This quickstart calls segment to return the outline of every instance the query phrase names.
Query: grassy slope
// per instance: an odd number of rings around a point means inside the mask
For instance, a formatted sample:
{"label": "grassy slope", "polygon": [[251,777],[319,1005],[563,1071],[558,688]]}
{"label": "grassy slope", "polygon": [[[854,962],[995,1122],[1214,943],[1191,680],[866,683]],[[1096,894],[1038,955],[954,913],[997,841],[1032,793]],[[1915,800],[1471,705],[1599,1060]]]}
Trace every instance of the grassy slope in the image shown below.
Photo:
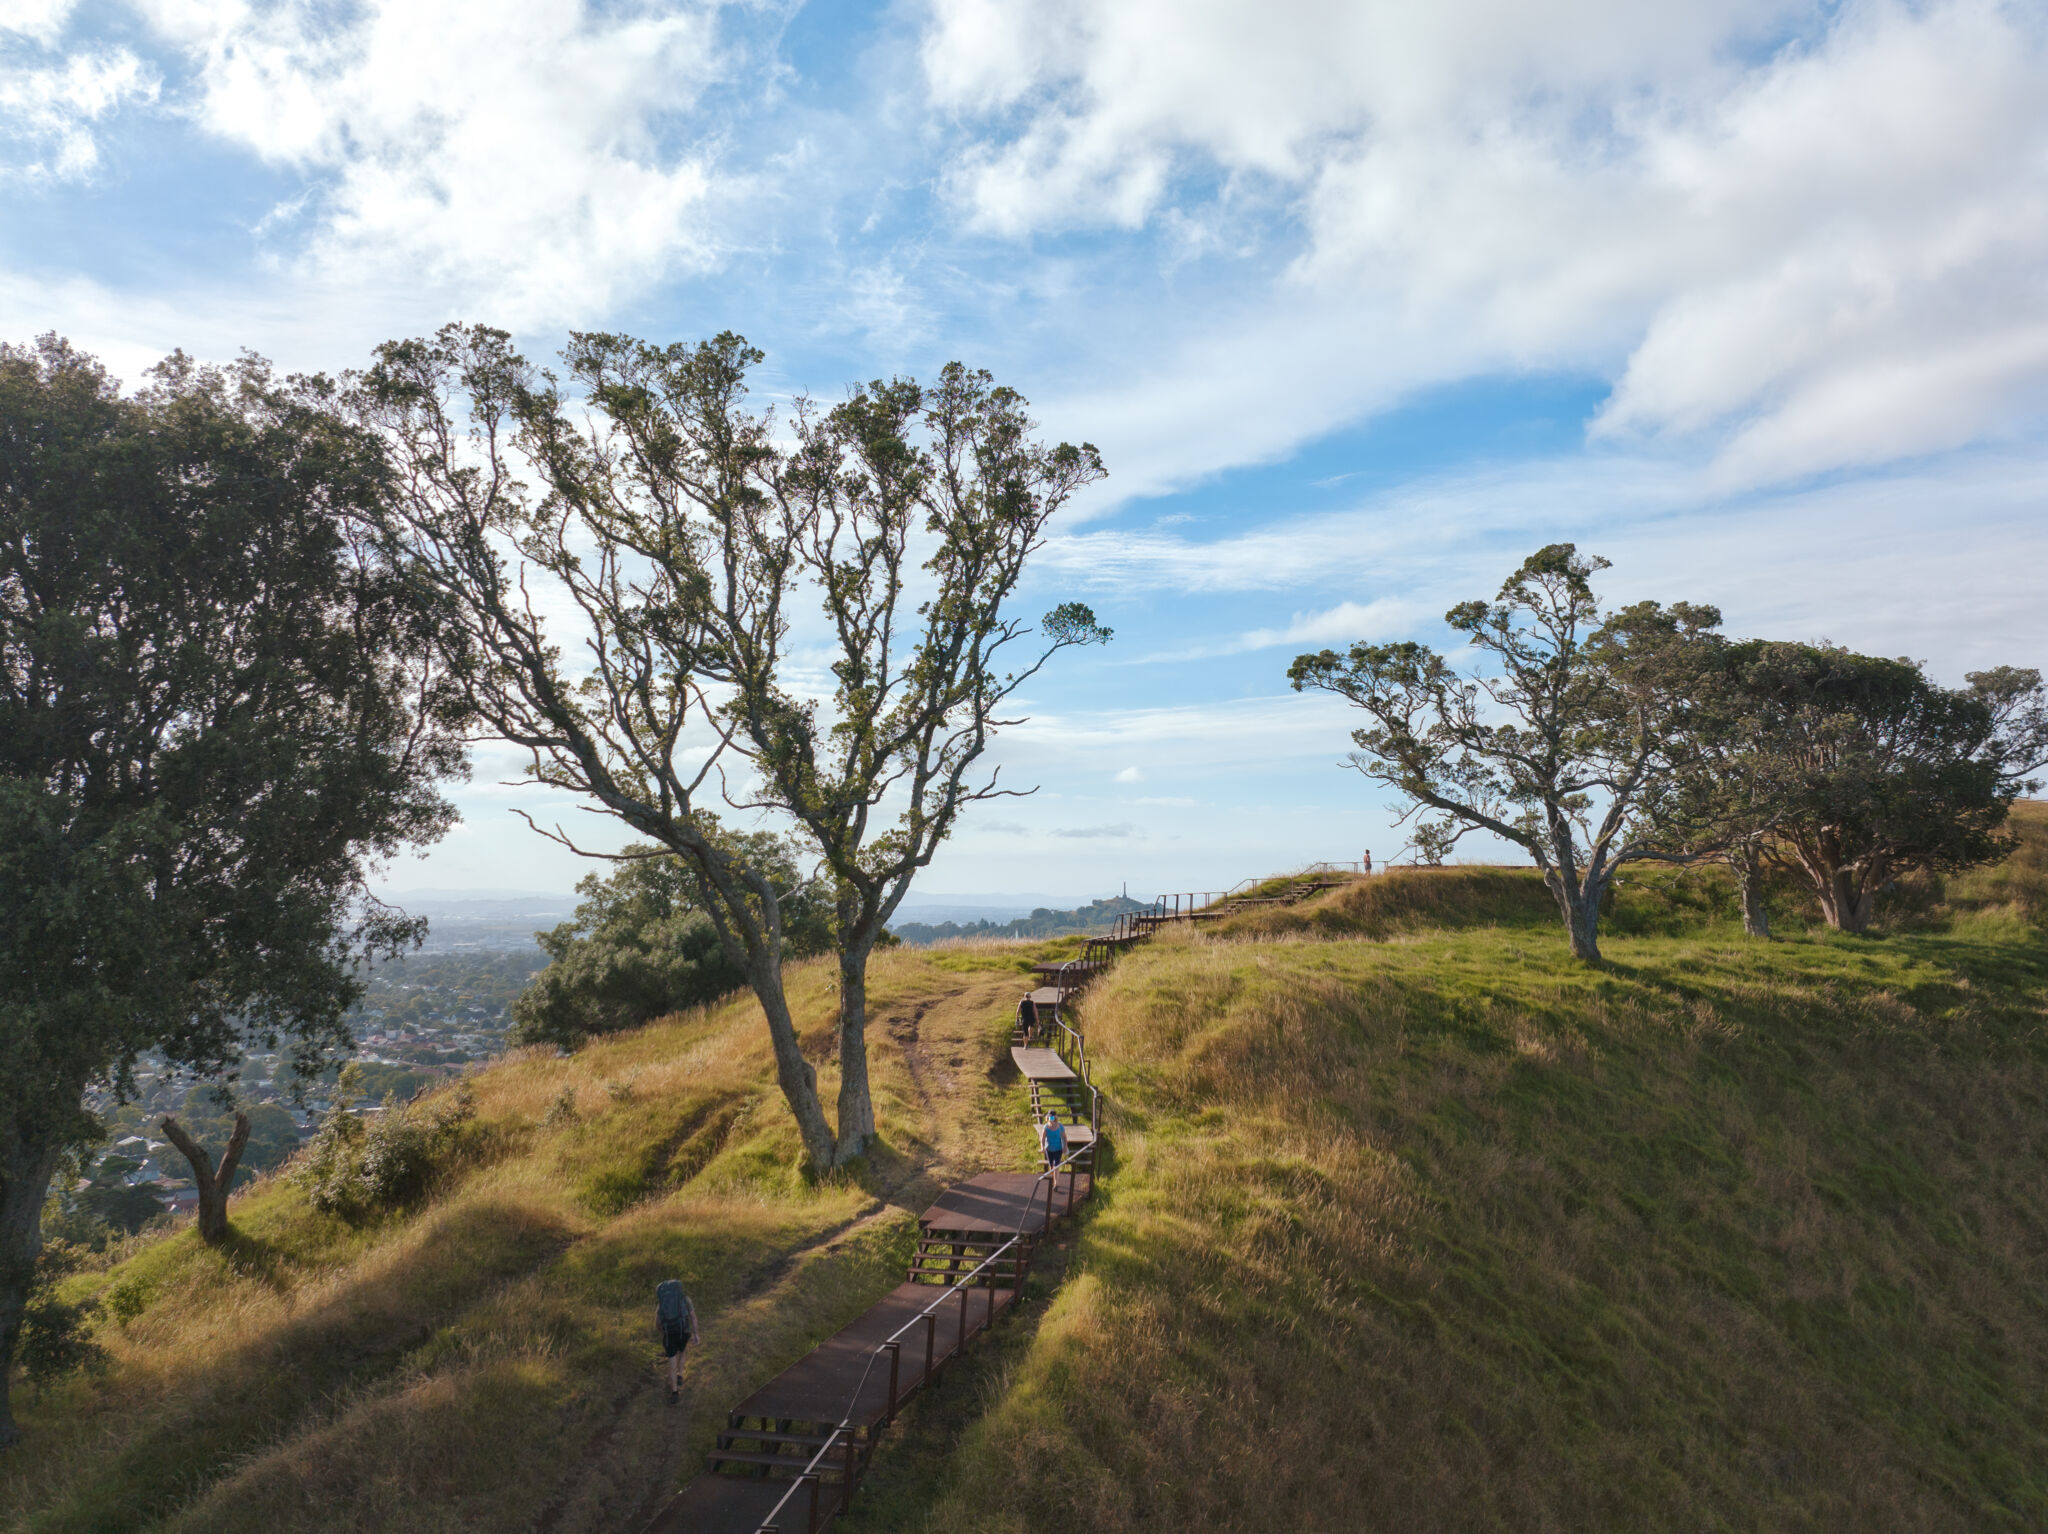
{"label": "grassy slope", "polygon": [[[2048,952],[2037,925],[2048,821],[2035,806],[2017,867],[1949,881],[1952,928],[1857,940],[1804,932],[1765,947],[1712,920],[1681,936],[1612,937],[1604,971],[1573,966],[1533,878],[1484,870],[1403,876],[1325,896],[1320,910],[1249,917],[1231,934],[1164,940],[1128,958],[1085,1006],[1100,1081],[1118,1104],[1117,1168],[1079,1242],[1070,1279],[953,1454],[931,1470],[929,1528],[1260,1529],[2015,1529],[2048,1527]],[[1643,880],[1625,892],[1617,926],[1668,932],[1714,901],[1698,882]]]}
{"label": "grassy slope", "polygon": [[[1713,876],[1641,877],[1620,896],[1604,973],[1571,965],[1546,898],[1526,875],[1482,869],[1384,879],[1132,954],[1088,1001],[1091,1047],[1120,1119],[1099,1204],[1045,1265],[1072,1275],[911,1407],[847,1533],[959,1528],[1964,1528],[2048,1526],[2048,1033],[2048,817],[2035,810],[2021,857],[1927,893],[1905,927],[1873,942],[1798,933],[1767,947],[1741,940]],[[481,1114],[466,1170],[424,1210],[360,1231],[312,1215],[289,1186],[265,1184],[235,1205],[242,1241],[225,1259],[180,1235],[93,1279],[134,1316],[107,1331],[113,1375],[58,1392],[27,1413],[33,1446],[0,1463],[0,1527],[34,1529],[629,1528],[701,1460],[721,1408],[895,1281],[915,1210],[939,1180],[1029,1157],[1017,1096],[990,1079],[1027,950],[894,951],[877,959],[875,1063],[889,1153],[856,1186],[806,1187],[753,1009],[737,1004],[610,1041],[571,1060],[514,1059],[476,1078]],[[660,1406],[645,1310],[654,1279],[675,1271],[704,1302],[708,1345],[689,1362],[690,1412]],[[793,977],[808,1040],[828,1048],[829,972],[812,966]],[[539,1125],[564,1085],[577,1088],[576,1124]]]}
{"label": "grassy slope", "polygon": [[[539,1528],[562,1531],[634,1526],[699,1463],[724,1406],[899,1281],[916,1211],[940,1182],[984,1167],[1028,1165],[1033,1144],[1017,1097],[990,1080],[1030,951],[1011,947],[878,955],[872,973],[877,1106],[888,1148],[855,1184],[807,1187],[755,1008],[739,1002],[606,1041],[570,1058],[518,1057],[473,1077],[480,1115],[460,1174],[423,1210],[360,1230],[312,1213],[295,1188],[273,1179],[235,1200],[236,1247],[217,1255],[184,1233],[90,1279],[128,1319],[103,1331],[114,1365],[104,1382],[69,1385],[24,1412],[31,1445],[0,1461],[0,1526],[33,1530],[208,1530]],[[677,1273],[702,1305],[707,1345],[687,1365],[688,1413],[661,1404],[648,1316],[655,1282]],[[815,963],[792,971],[792,997],[814,1059],[831,1049],[832,972]],[[567,1087],[576,1092],[576,1121],[544,1128],[548,1106]]]}

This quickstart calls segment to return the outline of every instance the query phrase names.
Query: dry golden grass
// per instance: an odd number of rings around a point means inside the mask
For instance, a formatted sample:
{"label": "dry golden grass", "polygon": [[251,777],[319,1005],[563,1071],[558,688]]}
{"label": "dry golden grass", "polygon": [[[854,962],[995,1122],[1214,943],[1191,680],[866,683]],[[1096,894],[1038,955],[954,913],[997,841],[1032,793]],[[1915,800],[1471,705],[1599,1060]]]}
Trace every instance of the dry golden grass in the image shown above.
{"label": "dry golden grass", "polygon": [[1084,1005],[1092,1052],[1115,1103],[1116,1164],[1045,1324],[936,1482],[924,1528],[1165,1530],[2012,1529],[2048,1527],[2048,1004],[2048,947],[1992,936],[1801,937],[1766,946],[1710,926],[1688,937],[1612,938],[1604,971],[1572,965],[1550,927],[1518,924],[1511,904],[1496,924],[1433,932],[1386,921],[1387,941],[1166,939],[1128,958]]}
{"label": "dry golden grass", "polygon": [[[566,1059],[528,1051],[471,1077],[478,1113],[443,1184],[423,1208],[356,1228],[312,1211],[290,1182],[272,1177],[234,1200],[235,1243],[212,1253],[185,1232],[74,1282],[109,1299],[109,1374],[55,1391],[23,1412],[29,1445],[0,1463],[0,1525],[27,1530],[286,1530],[491,1528],[610,1529],[643,1518],[699,1464],[725,1407],[898,1282],[917,1211],[939,1183],[983,1168],[1028,1165],[1033,1149],[1026,1116],[990,1078],[1032,950],[1016,947],[940,955],[893,949],[876,956],[871,977],[871,1058],[884,1145],[857,1176],[819,1186],[807,1181],[755,1006],[738,1000],[596,1043]],[[664,1405],[649,1317],[655,1282],[679,1275],[701,1306],[706,1344],[686,1366],[687,1411]],[[834,970],[814,963],[791,967],[790,994],[828,1102],[834,1092]],[[575,1113],[546,1122],[566,1091]]]}

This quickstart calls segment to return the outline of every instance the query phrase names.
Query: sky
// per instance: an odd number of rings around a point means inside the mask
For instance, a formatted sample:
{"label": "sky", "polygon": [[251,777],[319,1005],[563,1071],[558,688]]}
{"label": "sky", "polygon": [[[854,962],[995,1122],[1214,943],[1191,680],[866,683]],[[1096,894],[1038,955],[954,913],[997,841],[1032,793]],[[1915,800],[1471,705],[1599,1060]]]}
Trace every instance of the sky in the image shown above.
{"label": "sky", "polygon": [[[761,397],[838,396],[850,382],[971,362],[1025,393],[1046,437],[1097,443],[1111,473],[1062,512],[1020,598],[1024,614],[1086,600],[1116,640],[1055,659],[992,754],[1032,796],[977,805],[919,882],[920,892],[1162,893],[1402,847],[1395,803],[1341,763],[1353,723],[1338,700],[1290,692],[1285,668],[1302,650],[1408,637],[1446,645],[1445,608],[1492,592],[1529,551],[1565,539],[1608,558],[1603,597],[1712,602],[1735,634],[1818,640],[1922,660],[1944,682],[1990,664],[2047,665],[2048,341],[2048,7],[2037,4],[1605,0],[1112,0],[907,0],[903,4],[589,3],[543,0],[0,0],[0,340],[60,332],[131,380],[172,348],[218,360],[252,349],[293,370],[361,366],[376,343],[459,319],[500,324],[543,360],[574,330],[622,330],[663,342],[738,330],[766,352]],[[383,872],[387,888],[564,890],[589,867],[532,834],[514,807],[609,845],[574,803],[516,783],[518,761],[484,746],[446,841]]]}

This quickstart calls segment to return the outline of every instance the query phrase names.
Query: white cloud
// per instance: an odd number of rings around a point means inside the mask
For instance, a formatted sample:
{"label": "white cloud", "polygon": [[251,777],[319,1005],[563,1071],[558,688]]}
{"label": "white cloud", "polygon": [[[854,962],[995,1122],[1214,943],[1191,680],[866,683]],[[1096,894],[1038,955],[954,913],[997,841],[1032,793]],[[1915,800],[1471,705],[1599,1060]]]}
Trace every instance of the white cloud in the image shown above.
{"label": "white cloud", "polygon": [[195,0],[137,0],[156,28],[185,52],[198,72],[190,113],[207,132],[311,178],[313,195],[276,213],[273,232],[310,221],[309,258],[317,274],[441,289],[459,303],[489,299],[491,318],[520,327],[588,321],[665,274],[703,266],[716,256],[705,205],[713,187],[709,149],[683,140],[682,115],[721,68],[712,3],[614,9],[554,0],[370,0],[344,11],[306,0],[263,6]]}
{"label": "white cloud", "polygon": [[76,0],[6,0],[0,7],[0,33],[10,32],[46,45],[53,43],[63,30],[76,4]]}
{"label": "white cloud", "polygon": [[1246,651],[1285,645],[1351,641],[1405,631],[1417,615],[1411,602],[1383,598],[1364,604],[1346,601],[1324,611],[1298,614],[1287,627],[1254,629],[1241,636],[1238,647]]}
{"label": "white cloud", "polygon": [[[1437,616],[1455,602],[1492,593],[1521,559],[1544,542],[1568,540],[1615,560],[1599,589],[1611,601],[1689,599],[1721,606],[1731,632],[1803,639],[1825,636],[1876,653],[1910,653],[1930,660],[1945,677],[1993,664],[2048,665],[2048,607],[2040,602],[2038,573],[2048,562],[2048,455],[1981,450],[1928,465],[1782,493],[1726,495],[1711,480],[1651,458],[1598,456],[1446,475],[1365,498],[1341,512],[1287,518],[1204,542],[1152,531],[1093,530],[1057,537],[1045,551],[1046,566],[1068,582],[1120,590],[1200,593],[1363,589],[1400,591],[1400,598],[1344,603],[1253,635],[1318,641],[1429,635]],[[1173,661],[1244,649],[1245,636],[1212,650],[1143,658]]]}
{"label": "white cloud", "polygon": [[1154,222],[1166,233],[1196,205],[1264,199],[1299,216],[1299,255],[1262,302],[1212,308],[1181,346],[1158,349],[1155,376],[1075,404],[1109,406],[1122,391],[1126,453],[1135,448],[1140,491],[1157,487],[1153,436],[1172,431],[1204,444],[1179,475],[1263,457],[1431,382],[1519,368],[1593,369],[1618,381],[1596,430],[1617,437],[1699,438],[1723,484],[1760,483],[1951,448],[2037,422],[2048,409],[2048,36],[2040,7],[1992,0],[1648,5],[1617,0],[1451,0],[1432,6],[1328,0],[936,1],[922,56],[933,99],[969,127],[948,183],[973,224],[1001,233]]}
{"label": "white cloud", "polygon": [[1115,775],[1114,781],[1118,783],[1135,784],[1144,781],[1144,773],[1134,765],[1123,769]]}
{"label": "white cloud", "polygon": [[[0,169],[33,181],[86,179],[101,163],[95,126],[127,102],[155,100],[158,89],[157,77],[140,59],[124,48],[83,51],[49,64],[29,51],[0,47],[0,156],[9,142],[20,147],[11,163],[0,157]],[[0,46],[8,30],[45,42],[53,40],[63,21],[63,7],[45,5],[8,20],[0,30]]]}
{"label": "white cloud", "polygon": [[[1411,600],[1380,598],[1365,604],[1347,600],[1320,612],[1297,613],[1287,626],[1254,628],[1222,642],[1154,653],[1140,657],[1138,663],[1176,662],[1247,653],[1280,646],[1347,643],[1408,633],[1426,613]],[[1107,544],[1114,544],[1118,534],[1082,536]]]}

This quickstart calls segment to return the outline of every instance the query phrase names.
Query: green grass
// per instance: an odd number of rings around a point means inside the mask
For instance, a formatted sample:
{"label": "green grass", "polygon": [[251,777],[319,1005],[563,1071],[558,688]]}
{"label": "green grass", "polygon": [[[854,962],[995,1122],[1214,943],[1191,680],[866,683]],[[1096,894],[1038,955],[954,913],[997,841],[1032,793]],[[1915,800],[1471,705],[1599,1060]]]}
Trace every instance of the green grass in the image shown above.
{"label": "green grass", "polygon": [[[569,1059],[531,1051],[472,1076],[478,1111],[441,1186],[425,1206],[355,1227],[312,1210],[290,1182],[272,1177],[235,1198],[233,1243],[215,1252],[184,1232],[71,1282],[71,1297],[101,1294],[111,1370],[20,1404],[28,1444],[0,1460],[0,1528],[43,1531],[545,1528],[561,1531],[637,1526],[698,1466],[725,1408],[899,1283],[918,1211],[940,1184],[981,1169],[1029,1165],[1033,1145],[1020,1094],[992,1078],[1028,951],[1010,946],[950,953],[884,952],[872,965],[873,1071],[883,1146],[853,1175],[820,1187],[808,1179],[752,1001],[737,1001],[597,1043]],[[687,1411],[664,1405],[650,1320],[653,1286],[678,1275],[701,1306],[706,1343],[686,1367]],[[832,968],[815,962],[791,969],[791,997],[828,1102],[835,1089]],[[565,1091],[576,1112],[548,1120]]]}
{"label": "green grass", "polygon": [[1604,968],[1575,966],[1530,874],[1449,869],[1330,893],[1319,909],[1259,913],[1212,937],[1165,939],[1127,958],[1084,1006],[1098,1079],[1115,1102],[1119,1170],[1084,1229],[1071,1278],[987,1410],[931,1475],[927,1528],[1258,1529],[2024,1529],[2048,1520],[2048,946],[1954,916],[1949,930],[1857,939],[1811,933],[1755,944],[1684,889],[1637,888],[1643,927],[1691,932],[1607,938]]}
{"label": "green grass", "polygon": [[[846,1534],[950,1530],[1979,1529],[2048,1527],[2048,851],[2048,817],[2028,806],[2014,860],[1902,890],[1874,938],[1846,938],[1804,925],[1796,892],[1780,892],[1781,941],[1744,940],[1720,871],[1631,871],[1613,900],[1600,969],[1571,962],[1550,899],[1528,871],[1456,868],[1363,881],[1133,951],[1085,999],[1090,1051],[1113,1116],[1099,1195],[1035,1277],[1017,1316],[913,1406],[878,1462]],[[1072,943],[888,951],[875,960],[871,1044],[884,1146],[856,1175],[820,1187],[806,1178],[753,1006],[736,1002],[605,1041],[568,1060],[529,1053],[473,1077],[479,1111],[443,1184],[424,1207],[352,1228],[274,1178],[236,1199],[234,1245],[217,1253],[180,1234],[70,1283],[105,1297],[111,1369],[26,1407],[30,1445],[0,1462],[0,1526],[16,1530],[613,1529],[638,1526],[699,1465],[725,1409],[897,1281],[916,1213],[945,1180],[1031,1159],[1020,1094],[1001,1070],[1008,1018],[1033,958]],[[681,1275],[705,1312],[680,1413],[661,1404],[646,1312],[655,1280]],[[830,966],[794,968],[791,994],[828,1097],[833,1087]]]}

